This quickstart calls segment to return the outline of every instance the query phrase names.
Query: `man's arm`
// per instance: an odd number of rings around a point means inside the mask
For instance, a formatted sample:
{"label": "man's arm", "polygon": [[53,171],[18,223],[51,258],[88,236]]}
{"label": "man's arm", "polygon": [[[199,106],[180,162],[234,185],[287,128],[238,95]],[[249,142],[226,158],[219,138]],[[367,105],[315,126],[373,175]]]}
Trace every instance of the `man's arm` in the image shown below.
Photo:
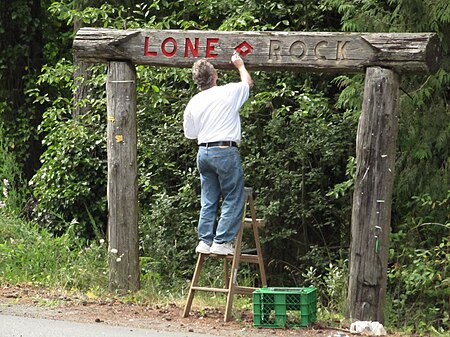
{"label": "man's arm", "polygon": [[251,77],[245,66],[244,62],[240,56],[236,53],[234,53],[231,58],[231,61],[235,67],[236,67],[239,72],[242,83],[243,82],[249,83],[248,84],[251,89],[253,86],[253,82]]}

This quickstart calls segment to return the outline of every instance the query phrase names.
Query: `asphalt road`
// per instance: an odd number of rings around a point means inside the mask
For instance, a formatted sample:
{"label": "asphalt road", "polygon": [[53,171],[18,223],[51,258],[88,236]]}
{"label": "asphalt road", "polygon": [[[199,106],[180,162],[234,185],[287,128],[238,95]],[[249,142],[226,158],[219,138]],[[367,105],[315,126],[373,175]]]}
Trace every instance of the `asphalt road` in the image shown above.
{"label": "asphalt road", "polygon": [[63,321],[22,317],[17,316],[3,315],[0,314],[0,337],[104,337],[195,337],[218,337],[216,336],[187,332],[163,332],[145,329],[121,327],[109,326],[101,323],[91,324]]}

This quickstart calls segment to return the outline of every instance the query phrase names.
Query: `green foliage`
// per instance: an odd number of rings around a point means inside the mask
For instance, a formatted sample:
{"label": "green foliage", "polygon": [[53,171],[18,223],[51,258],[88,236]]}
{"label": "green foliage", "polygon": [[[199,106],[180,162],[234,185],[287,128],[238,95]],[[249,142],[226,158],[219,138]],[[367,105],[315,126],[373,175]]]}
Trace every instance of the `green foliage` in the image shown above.
{"label": "green foliage", "polygon": [[195,167],[196,145],[184,140],[182,128],[182,116],[183,108],[187,101],[188,88],[194,87],[189,78],[190,74],[183,70],[138,67],[139,84],[138,89],[138,149],[139,185],[139,202],[141,206],[141,214],[139,222],[141,240],[140,244],[141,254],[147,262],[143,268],[143,274],[157,275],[161,282],[166,285],[175,283],[191,274],[195,257],[193,249],[197,243],[196,224],[199,205],[198,200],[199,182]]}
{"label": "green foliage", "polygon": [[350,115],[356,120],[358,119],[361,112],[363,99],[363,95],[361,94],[364,90],[364,77],[361,73],[350,77],[347,75],[342,75],[335,77],[332,81],[341,90],[334,106],[339,110],[345,111],[345,115]]}
{"label": "green foliage", "polygon": [[105,149],[104,138],[91,131],[93,127],[99,125],[99,118],[82,118],[87,120],[85,124],[72,120],[57,123],[51,133],[46,136],[44,140],[49,147],[42,157],[43,165],[30,182],[37,202],[37,212],[35,220],[57,233],[65,231],[65,222],[75,218],[79,225],[76,231],[82,236],[91,237],[102,232],[105,224],[106,202],[106,161],[104,155]]}
{"label": "green foliage", "polygon": [[[420,87],[414,86],[414,91],[408,96],[402,98],[401,103],[402,110],[399,127],[399,153],[397,163],[398,177],[395,194],[399,200],[410,200],[412,196],[427,193],[438,199],[444,198],[447,192],[445,181],[449,181],[450,159],[449,153],[450,135],[450,109],[443,93],[436,90],[442,86],[450,86],[450,73],[441,70],[434,76],[430,76]],[[398,205],[400,211],[403,205]],[[409,205],[405,202],[404,206]]]}
{"label": "green foliage", "polygon": [[107,3],[100,4],[100,7],[88,6],[82,8],[73,2],[75,1],[55,1],[50,4],[48,8],[49,13],[59,20],[70,25],[76,22],[89,26],[108,28],[114,28],[123,29],[128,16],[128,10],[122,5],[115,5]]}
{"label": "green foliage", "polygon": [[23,189],[22,172],[16,160],[13,150],[5,143],[8,138],[4,136],[6,132],[2,123],[0,123],[0,208],[6,207],[11,213],[20,214],[26,192]]}
{"label": "green foliage", "polygon": [[351,156],[348,159],[346,170],[346,175],[349,179],[340,183],[336,184],[326,195],[331,196],[337,199],[346,195],[346,194],[351,192],[354,185],[356,173],[356,161],[355,157]]}
{"label": "green foliage", "polygon": [[[38,83],[52,86],[55,92],[43,93],[38,89],[30,90],[30,94],[34,96],[37,102],[47,102],[51,105],[44,113],[43,122],[40,126],[40,132],[44,134],[43,145],[47,148],[41,158],[42,166],[30,182],[36,203],[36,207],[32,215],[33,219],[50,230],[54,233],[64,233],[68,223],[73,223],[77,233],[83,237],[90,238],[95,236],[99,238],[104,237],[103,233],[106,225],[106,162],[105,125],[102,121],[100,113],[93,112],[75,119],[71,117],[72,99],[63,91],[73,89],[72,67],[70,63],[62,61],[54,67],[45,66]],[[104,100],[92,100],[91,106],[98,109],[104,109]],[[104,85],[104,76],[100,74],[101,79],[95,78],[91,80],[91,84]]]}
{"label": "green foliage", "polygon": [[32,283],[50,287],[58,287],[66,289],[90,290],[98,287],[105,288],[107,280],[106,271],[106,252],[107,248],[103,240],[90,243],[76,235],[73,224],[67,226],[68,231],[59,236],[53,236],[50,232],[29,223],[24,223],[0,209],[0,282],[13,284]]}
{"label": "green foliage", "polygon": [[[244,113],[248,115],[244,120],[244,141],[242,145],[247,184],[253,186],[260,194],[257,199],[261,214],[267,221],[264,240],[266,248],[266,254],[272,258],[270,263],[276,272],[282,279],[274,279],[273,283],[287,282],[286,276],[281,273],[285,265],[296,264],[300,269],[309,265],[307,254],[311,246],[318,245],[327,250],[348,245],[346,230],[348,226],[349,195],[347,193],[338,199],[327,198],[326,194],[334,185],[344,180],[346,161],[353,143],[355,126],[353,119],[334,113],[330,108],[330,103],[322,95],[313,93],[278,80],[274,87],[269,91],[256,92]],[[328,251],[330,258],[335,253]],[[301,277],[294,282],[301,283]],[[286,249],[280,250],[281,245]]]}
{"label": "green foliage", "polygon": [[330,262],[321,273],[316,267],[310,266],[305,270],[301,271],[302,275],[305,279],[304,284],[312,284],[317,290],[317,295],[319,302],[319,307],[323,321],[328,319],[333,322],[335,313],[344,313],[346,308],[346,304],[348,272],[348,260],[344,259],[337,259],[336,261]]}
{"label": "green foliage", "polygon": [[[57,30],[48,28],[47,22],[41,15],[41,8],[37,7],[38,2],[23,0],[5,1],[0,3],[0,43],[2,47],[0,55],[0,119],[4,129],[4,140],[10,148],[18,167],[22,170],[25,185],[39,166],[39,157],[42,152],[39,138],[37,134],[37,128],[41,120],[42,110],[40,106],[33,103],[26,93],[26,90],[34,86],[37,80],[37,76],[43,63],[47,41],[59,41],[55,37]],[[61,52],[69,49],[55,43],[54,55],[60,56]],[[42,1],[42,5],[45,5],[46,1]]]}
{"label": "green foliage", "polygon": [[[192,206],[191,202],[196,196],[196,192],[188,182],[176,195],[171,196],[166,193],[158,193],[153,196],[151,206],[144,211],[140,218],[140,248],[146,264],[141,268],[144,275],[148,273],[158,274],[163,284],[169,287],[184,279],[189,278],[193,271],[192,266],[195,260],[195,255],[194,251],[197,241],[196,227],[193,220],[197,217],[197,211]],[[185,177],[189,180],[193,180],[192,173]]]}
{"label": "green foliage", "polygon": [[[392,242],[390,252],[390,258],[392,265],[388,273],[388,278],[390,293],[390,321],[398,328],[405,326],[412,327],[414,331],[423,332],[429,331],[430,327],[441,333],[450,329],[448,296],[450,292],[450,244],[448,235],[450,228],[450,214],[448,214],[448,207],[450,200],[450,189],[445,198],[440,200],[433,199],[428,194],[413,199],[414,212],[405,224],[399,225],[399,230],[392,235]],[[428,214],[424,217],[420,214]]]}

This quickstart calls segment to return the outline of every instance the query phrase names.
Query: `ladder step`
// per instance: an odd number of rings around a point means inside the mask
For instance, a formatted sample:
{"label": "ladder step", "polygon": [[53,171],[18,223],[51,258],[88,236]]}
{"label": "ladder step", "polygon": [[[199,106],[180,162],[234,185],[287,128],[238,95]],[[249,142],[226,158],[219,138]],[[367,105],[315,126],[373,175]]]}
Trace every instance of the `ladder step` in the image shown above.
{"label": "ladder step", "polygon": [[[252,226],[252,218],[245,218],[244,223],[244,228],[251,228]],[[257,227],[264,227],[265,225],[265,219],[255,219],[255,223]]]}
{"label": "ladder step", "polygon": [[[230,289],[224,288],[205,287],[197,286],[192,286],[192,290],[198,291],[215,292],[228,293]],[[245,294],[249,295],[253,293],[258,288],[252,287],[239,286],[235,286],[233,292],[236,293],[241,294]]]}
{"label": "ladder step", "polygon": [[249,295],[253,294],[253,293],[257,288],[253,287],[235,286],[234,288],[234,292],[236,293]]}
{"label": "ladder step", "polygon": [[217,292],[228,293],[229,291],[229,289],[227,288],[222,288],[206,287],[196,286],[192,286],[191,288],[192,290],[201,291]]}
{"label": "ladder step", "polygon": [[249,263],[254,263],[259,264],[258,255],[245,254],[241,254],[240,258],[240,262],[241,261]]}
{"label": "ladder step", "polygon": [[[239,260],[239,261],[244,262],[250,263],[254,263],[259,264],[258,255],[248,254],[241,254]],[[209,256],[215,258],[222,258],[227,260],[228,261],[232,261],[234,256],[232,255],[226,255],[208,254],[204,254],[205,256]]]}

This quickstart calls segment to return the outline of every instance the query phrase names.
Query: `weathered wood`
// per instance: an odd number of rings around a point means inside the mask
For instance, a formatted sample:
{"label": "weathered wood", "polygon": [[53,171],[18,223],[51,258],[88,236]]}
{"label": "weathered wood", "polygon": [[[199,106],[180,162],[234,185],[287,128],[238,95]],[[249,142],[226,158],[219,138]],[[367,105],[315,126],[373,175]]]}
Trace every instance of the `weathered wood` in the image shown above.
{"label": "weathered wood", "polygon": [[87,83],[87,82],[92,76],[91,64],[82,61],[78,61],[76,57],[74,57],[74,79],[75,87],[74,98],[74,102],[72,112],[72,116],[75,118],[87,114],[91,110],[91,106],[87,103],[87,99],[89,95],[91,89]]}
{"label": "weathered wood", "polygon": [[110,62],[108,68],[107,82],[106,86],[107,94],[107,141],[108,163],[108,182],[107,189],[108,211],[109,270],[109,286],[111,291],[125,292],[139,289],[138,215],[137,188],[137,135],[136,112],[136,76],[134,66],[128,62]]}
{"label": "weathered wood", "polygon": [[[75,54],[73,58],[74,70],[74,85],[75,83],[74,102],[72,111],[72,115],[75,119],[76,117],[84,115],[90,111],[91,107],[87,99],[90,93],[91,89],[87,82],[92,78],[91,64],[81,61],[79,61]],[[74,19],[73,25],[75,34],[83,25],[82,20],[78,19]],[[81,1],[76,2],[77,11],[81,11],[88,5],[83,1],[79,0]]]}
{"label": "weathered wood", "polygon": [[369,67],[366,72],[363,108],[358,127],[356,145],[357,170],[353,201],[352,217],[350,265],[350,272],[348,292],[348,303],[350,318],[354,320],[366,320],[384,322],[384,309],[386,290],[392,195],[394,176],[396,142],[398,125],[397,110],[399,91],[400,76],[391,70],[377,67]]}
{"label": "weathered wood", "polygon": [[430,33],[353,33],[331,32],[234,32],[212,31],[150,30],[139,29],[133,30],[123,30],[83,28],[77,32],[73,44],[74,55],[87,62],[105,62],[109,60],[128,60],[137,64],[176,67],[191,67],[195,58],[207,58],[219,68],[231,68],[230,57],[236,49],[245,58],[246,66],[250,69],[273,70],[304,70],[316,72],[359,72],[370,66],[381,66],[385,68],[391,68],[400,73],[410,72],[421,73],[435,72],[439,68],[441,57],[440,46],[436,34]]}

